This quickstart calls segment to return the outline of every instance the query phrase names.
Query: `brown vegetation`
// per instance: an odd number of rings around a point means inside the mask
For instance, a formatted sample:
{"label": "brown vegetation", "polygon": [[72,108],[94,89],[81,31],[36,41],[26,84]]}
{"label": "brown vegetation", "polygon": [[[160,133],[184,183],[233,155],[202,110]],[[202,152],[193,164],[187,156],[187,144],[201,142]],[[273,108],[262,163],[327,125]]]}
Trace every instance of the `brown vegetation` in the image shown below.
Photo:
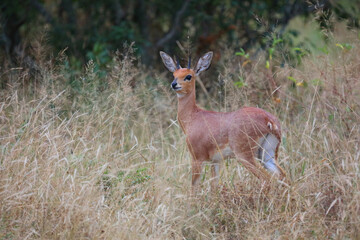
{"label": "brown vegetation", "polygon": [[[69,87],[65,68],[62,63],[42,62],[36,85],[22,83],[28,72],[22,69],[2,69],[2,78],[10,78],[7,89],[1,91],[0,115],[0,239],[85,239],[240,239],[303,239],[307,238],[332,239],[358,239],[360,230],[360,148],[360,104],[360,44],[358,38],[353,37],[351,50],[338,46],[339,40],[329,41],[329,54],[316,54],[305,57],[301,68],[273,67],[274,79],[280,88],[279,101],[273,101],[266,75],[265,63],[260,60],[244,67],[234,54],[223,54],[225,66],[219,78],[224,85],[221,100],[199,98],[200,104],[216,110],[229,111],[244,105],[259,106],[276,114],[284,127],[284,131],[279,160],[292,182],[291,186],[276,183],[268,194],[264,194],[260,181],[233,160],[226,161],[220,178],[221,191],[213,196],[209,191],[209,167],[204,174],[202,192],[194,198],[190,196],[190,158],[181,129],[176,121],[176,96],[170,89],[171,77],[144,70],[132,64],[131,53],[125,51],[114,59],[107,77],[98,77],[91,61],[79,81],[82,86],[75,90]],[[234,86],[233,82],[240,74],[247,85],[243,87]],[[130,86],[135,78],[136,86]]]}

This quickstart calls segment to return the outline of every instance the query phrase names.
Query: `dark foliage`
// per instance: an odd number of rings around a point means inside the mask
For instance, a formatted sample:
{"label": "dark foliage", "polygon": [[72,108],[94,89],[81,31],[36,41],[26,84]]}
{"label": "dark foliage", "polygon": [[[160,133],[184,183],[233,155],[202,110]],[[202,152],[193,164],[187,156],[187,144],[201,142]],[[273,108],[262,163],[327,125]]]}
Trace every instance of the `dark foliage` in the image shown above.
{"label": "dark foliage", "polygon": [[266,48],[271,41],[263,41],[276,29],[281,34],[291,19],[300,15],[306,17],[314,13],[321,13],[318,19],[322,27],[331,27],[327,22],[328,17],[333,14],[340,18],[350,19],[349,23],[356,27],[359,27],[359,16],[356,15],[357,3],[353,2],[339,4],[329,0],[311,0],[307,1],[293,0],[279,0],[275,1],[263,0],[230,1],[204,0],[197,1],[185,0],[164,1],[160,0],[106,0],[102,1],[70,0],[51,1],[37,0],[3,0],[0,4],[1,22],[0,55],[6,56],[10,63],[17,66],[20,58],[28,60],[22,62],[28,66],[36,66],[36,62],[31,53],[31,42],[40,34],[45,34],[47,42],[54,54],[66,48],[66,54],[71,57],[73,66],[80,66],[91,58],[100,67],[105,66],[111,59],[110,54],[120,48],[124,42],[135,42],[139,56],[144,64],[153,66],[158,57],[157,52],[161,49],[174,54],[179,48],[175,41],[189,38],[192,43],[191,48],[193,55],[198,55],[210,49],[215,50],[215,57],[220,57],[220,52],[216,53],[220,39],[224,39],[228,42],[246,50],[255,46]]}

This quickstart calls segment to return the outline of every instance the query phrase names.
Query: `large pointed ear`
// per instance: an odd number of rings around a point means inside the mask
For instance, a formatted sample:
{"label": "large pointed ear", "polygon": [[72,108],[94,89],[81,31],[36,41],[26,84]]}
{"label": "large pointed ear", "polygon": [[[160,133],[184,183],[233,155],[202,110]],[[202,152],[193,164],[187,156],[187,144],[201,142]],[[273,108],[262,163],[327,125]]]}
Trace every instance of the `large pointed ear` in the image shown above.
{"label": "large pointed ear", "polygon": [[196,75],[198,75],[202,72],[208,69],[210,66],[213,55],[213,52],[209,52],[200,58],[196,66],[195,71]]}
{"label": "large pointed ear", "polygon": [[165,66],[170,72],[173,72],[177,70],[176,65],[174,61],[169,55],[164,52],[160,51],[160,55]]}

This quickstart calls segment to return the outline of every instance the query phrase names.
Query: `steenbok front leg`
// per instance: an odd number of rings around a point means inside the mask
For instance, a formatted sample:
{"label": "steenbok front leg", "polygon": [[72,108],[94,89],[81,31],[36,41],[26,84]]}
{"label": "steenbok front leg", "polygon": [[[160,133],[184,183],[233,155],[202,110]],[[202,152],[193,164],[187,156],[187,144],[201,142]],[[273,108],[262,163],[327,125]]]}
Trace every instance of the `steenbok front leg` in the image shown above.
{"label": "steenbok front leg", "polygon": [[200,182],[200,180],[202,169],[202,162],[197,160],[193,159],[192,164],[192,188],[193,192],[195,191]]}
{"label": "steenbok front leg", "polygon": [[218,186],[219,182],[220,169],[221,167],[220,163],[216,162],[215,162],[211,164],[212,179],[211,180],[211,188],[212,190],[216,190]]}

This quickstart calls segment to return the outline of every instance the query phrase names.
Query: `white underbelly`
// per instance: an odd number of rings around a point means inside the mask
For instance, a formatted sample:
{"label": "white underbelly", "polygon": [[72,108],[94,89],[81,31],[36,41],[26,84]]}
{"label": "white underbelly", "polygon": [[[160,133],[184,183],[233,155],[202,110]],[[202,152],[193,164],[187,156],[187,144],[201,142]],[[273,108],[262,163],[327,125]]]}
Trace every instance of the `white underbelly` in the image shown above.
{"label": "white underbelly", "polygon": [[234,156],[234,154],[232,150],[229,146],[227,146],[214,153],[211,158],[211,161],[215,162],[219,162],[223,160],[224,159],[229,158]]}

